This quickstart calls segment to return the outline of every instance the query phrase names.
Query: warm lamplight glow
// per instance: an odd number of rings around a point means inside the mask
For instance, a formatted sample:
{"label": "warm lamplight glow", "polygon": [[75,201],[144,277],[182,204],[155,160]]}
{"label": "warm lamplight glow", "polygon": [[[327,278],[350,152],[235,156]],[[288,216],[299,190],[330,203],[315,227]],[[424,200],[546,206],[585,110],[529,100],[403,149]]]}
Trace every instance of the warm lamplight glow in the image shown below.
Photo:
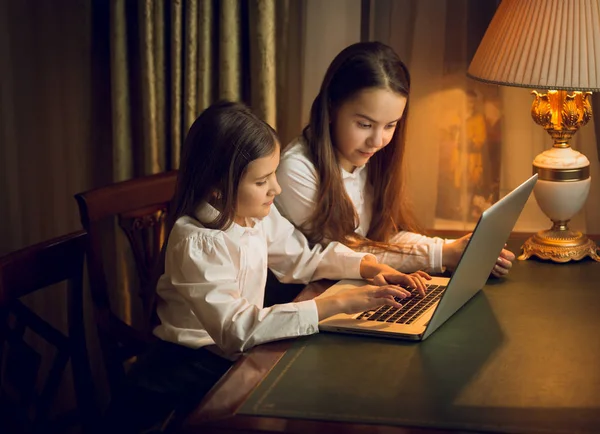
{"label": "warm lamplight glow", "polygon": [[534,97],[531,110],[532,119],[547,131],[553,139],[553,147],[537,156],[533,162],[533,172],[539,174],[534,193],[539,206],[552,222],[552,228],[538,233],[524,244],[521,260],[533,255],[559,262],[581,259],[587,255],[600,262],[597,246],[581,232],[568,228],[568,222],[582,207],[588,195],[591,182],[588,158],[571,148],[568,140],[591,119],[592,109],[589,99],[592,91],[600,91],[600,0],[503,0],[497,10],[468,69],[468,75],[472,78],[493,84],[544,89],[546,93],[533,91]]}

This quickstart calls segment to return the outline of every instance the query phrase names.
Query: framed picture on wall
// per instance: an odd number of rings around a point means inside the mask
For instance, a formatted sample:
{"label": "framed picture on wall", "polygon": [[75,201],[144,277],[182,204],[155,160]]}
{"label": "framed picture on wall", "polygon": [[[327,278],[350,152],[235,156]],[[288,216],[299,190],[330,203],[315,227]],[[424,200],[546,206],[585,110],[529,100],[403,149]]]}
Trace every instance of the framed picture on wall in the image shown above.
{"label": "framed picture on wall", "polygon": [[436,96],[436,104],[443,114],[438,124],[439,150],[437,194],[435,209],[434,227],[441,229],[472,229],[480,214],[499,199],[503,110],[498,86],[485,84],[467,78],[466,73],[470,61],[497,6],[496,0],[468,0],[455,3],[446,9],[441,90]]}
{"label": "framed picture on wall", "polygon": [[435,228],[462,229],[472,227],[483,211],[493,204],[499,197],[501,157],[502,108],[498,87],[492,86],[480,85],[471,80],[465,80],[463,87],[453,85],[439,95],[441,105],[445,114],[439,125],[439,138],[438,186],[435,213]]}

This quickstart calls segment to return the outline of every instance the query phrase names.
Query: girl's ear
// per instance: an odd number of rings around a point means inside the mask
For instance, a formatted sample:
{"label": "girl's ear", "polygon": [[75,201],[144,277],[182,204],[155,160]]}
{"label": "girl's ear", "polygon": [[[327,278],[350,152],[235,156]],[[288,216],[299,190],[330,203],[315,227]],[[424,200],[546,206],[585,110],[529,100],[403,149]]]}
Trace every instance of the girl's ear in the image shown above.
{"label": "girl's ear", "polygon": [[214,189],[210,195],[208,199],[208,202],[213,206],[217,208],[220,208],[222,204],[222,194],[220,190],[218,189]]}

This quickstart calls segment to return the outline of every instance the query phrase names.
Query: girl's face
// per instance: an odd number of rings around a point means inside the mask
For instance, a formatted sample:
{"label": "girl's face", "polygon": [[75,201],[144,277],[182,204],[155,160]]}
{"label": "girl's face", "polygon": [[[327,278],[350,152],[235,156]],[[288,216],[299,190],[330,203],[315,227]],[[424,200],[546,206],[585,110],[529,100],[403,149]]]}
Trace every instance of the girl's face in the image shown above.
{"label": "girl's face", "polygon": [[345,102],[331,114],[331,129],[332,139],[340,164],[346,171],[351,172],[357,167],[364,165],[377,152],[390,143],[398,121],[402,118],[407,101],[406,97],[387,89],[371,88],[360,91],[352,98]]}
{"label": "girl's face", "polygon": [[281,189],[277,181],[275,173],[279,163],[280,157],[280,147],[278,143],[274,152],[269,156],[257,159],[249,163],[246,171],[239,183],[235,216],[234,221],[242,226],[246,226],[246,218],[263,218],[268,215],[275,196],[281,193]]}

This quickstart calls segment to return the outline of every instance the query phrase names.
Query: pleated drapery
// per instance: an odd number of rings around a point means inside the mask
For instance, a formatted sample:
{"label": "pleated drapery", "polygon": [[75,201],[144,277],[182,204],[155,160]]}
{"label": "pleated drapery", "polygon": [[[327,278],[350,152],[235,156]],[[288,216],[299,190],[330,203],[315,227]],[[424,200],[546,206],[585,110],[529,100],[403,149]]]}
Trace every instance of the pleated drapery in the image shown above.
{"label": "pleated drapery", "polygon": [[278,21],[289,22],[289,15],[298,2],[267,0],[197,0],[175,1],[141,0],[135,2],[112,0],[110,8],[110,58],[113,153],[114,157],[113,180],[117,181],[176,168],[179,164],[181,146],[188,128],[202,110],[218,99],[240,100],[248,103],[258,115],[277,129],[277,84],[284,81],[289,52],[279,52],[276,46],[287,45],[288,29],[278,29]]}

